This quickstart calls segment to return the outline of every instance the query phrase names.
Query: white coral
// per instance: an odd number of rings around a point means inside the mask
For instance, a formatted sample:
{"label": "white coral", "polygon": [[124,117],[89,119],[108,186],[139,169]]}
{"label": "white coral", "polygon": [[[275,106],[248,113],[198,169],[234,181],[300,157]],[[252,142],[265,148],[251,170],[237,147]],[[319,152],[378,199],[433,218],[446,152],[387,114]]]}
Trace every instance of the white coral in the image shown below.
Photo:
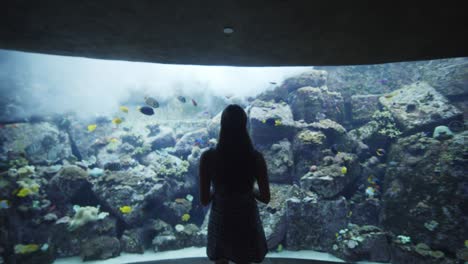
{"label": "white coral", "polygon": [[73,208],[75,212],[75,214],[71,220],[68,229],[71,231],[75,230],[79,227],[85,225],[86,223],[95,221],[103,219],[109,215],[109,213],[105,212],[99,212],[99,206],[97,207],[89,206],[81,207],[77,205],[76,204]]}

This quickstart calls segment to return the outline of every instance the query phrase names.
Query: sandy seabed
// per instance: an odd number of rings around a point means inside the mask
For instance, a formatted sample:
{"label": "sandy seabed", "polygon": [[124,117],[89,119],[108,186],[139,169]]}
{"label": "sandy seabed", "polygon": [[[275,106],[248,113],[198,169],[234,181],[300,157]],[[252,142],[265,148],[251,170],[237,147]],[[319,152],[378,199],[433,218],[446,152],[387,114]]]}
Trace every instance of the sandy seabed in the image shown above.
{"label": "sandy seabed", "polygon": [[[191,247],[182,249],[162,252],[154,252],[150,250],[147,251],[143,254],[136,254],[122,253],[120,256],[106,260],[90,261],[83,262],[80,257],[59,258],[53,264],[76,264],[80,263],[93,264],[112,264],[133,263],[163,260],[171,260],[185,258],[207,258],[206,253],[206,247]],[[317,260],[340,263],[346,262],[328,253],[319,252],[310,250],[291,251],[285,250],[281,252],[272,252],[267,254],[267,258],[287,258],[296,259]],[[379,262],[371,262],[361,261],[356,263],[368,264],[377,263]]]}

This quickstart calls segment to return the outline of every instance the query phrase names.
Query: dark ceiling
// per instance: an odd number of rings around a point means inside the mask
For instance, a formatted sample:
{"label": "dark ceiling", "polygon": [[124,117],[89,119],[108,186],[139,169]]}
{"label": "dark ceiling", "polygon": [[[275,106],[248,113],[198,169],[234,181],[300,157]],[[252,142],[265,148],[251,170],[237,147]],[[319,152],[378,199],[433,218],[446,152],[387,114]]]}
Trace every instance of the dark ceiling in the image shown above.
{"label": "dark ceiling", "polygon": [[[449,5],[450,1],[438,1],[434,3],[418,1],[332,1],[240,0],[220,1],[208,0],[200,1],[180,0],[176,1],[130,0],[69,1],[61,0],[46,0],[36,1],[19,0],[15,1],[3,1],[0,10],[0,48],[32,52],[97,58],[165,63],[213,65],[271,66],[292,65],[336,65],[365,64],[468,56],[467,30],[468,20],[467,10],[460,5]],[[230,36],[223,33],[224,27],[231,27],[235,30]]]}

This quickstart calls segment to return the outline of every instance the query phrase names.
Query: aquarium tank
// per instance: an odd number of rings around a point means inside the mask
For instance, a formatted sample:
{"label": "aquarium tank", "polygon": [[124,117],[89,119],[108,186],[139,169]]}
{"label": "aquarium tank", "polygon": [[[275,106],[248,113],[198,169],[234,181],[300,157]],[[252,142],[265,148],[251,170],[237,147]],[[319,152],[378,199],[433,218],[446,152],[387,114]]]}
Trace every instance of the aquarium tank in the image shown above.
{"label": "aquarium tank", "polygon": [[468,57],[371,65],[282,67],[237,67],[173,65],[89,59],[17,52],[1,50],[0,58],[0,263],[79,263],[92,260],[96,263],[136,263],[144,256],[156,256],[169,252],[178,252],[172,258],[183,258],[185,250],[196,250],[208,261],[205,253],[209,207],[201,206],[199,197],[198,166],[201,153],[217,144],[222,110],[231,103],[241,105],[248,115],[248,130],[255,146],[266,158],[272,199],[267,205],[257,202],[269,248],[268,259],[295,253],[294,257],[308,259],[311,254],[325,254],[332,261],[366,261],[378,263],[463,263],[468,261],[468,147],[467,140]]}

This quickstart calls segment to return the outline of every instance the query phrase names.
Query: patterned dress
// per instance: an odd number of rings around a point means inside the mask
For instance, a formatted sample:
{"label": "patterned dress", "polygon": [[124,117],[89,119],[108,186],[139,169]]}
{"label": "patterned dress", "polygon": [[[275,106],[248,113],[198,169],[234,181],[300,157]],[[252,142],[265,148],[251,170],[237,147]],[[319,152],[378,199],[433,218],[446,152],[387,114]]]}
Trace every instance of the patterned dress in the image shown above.
{"label": "patterned dress", "polygon": [[215,192],[210,212],[208,228],[208,237],[207,254],[210,260],[227,259],[236,262],[262,262],[268,250],[265,235],[259,215],[258,208],[253,193],[222,195],[223,192]]}
{"label": "patterned dress", "polygon": [[[222,160],[211,159],[215,166],[211,166],[211,182],[214,188],[214,195],[211,206],[208,227],[208,235],[207,256],[212,260],[227,259],[236,262],[262,262],[268,250],[265,235],[259,213],[256,200],[253,193],[253,181],[247,179],[253,179],[255,171],[256,163],[254,158],[238,162],[234,162],[234,167],[229,167],[229,165],[223,165]],[[213,149],[207,153],[212,157],[219,157]],[[245,176],[240,178],[238,175]],[[257,153],[257,156],[262,154]]]}

